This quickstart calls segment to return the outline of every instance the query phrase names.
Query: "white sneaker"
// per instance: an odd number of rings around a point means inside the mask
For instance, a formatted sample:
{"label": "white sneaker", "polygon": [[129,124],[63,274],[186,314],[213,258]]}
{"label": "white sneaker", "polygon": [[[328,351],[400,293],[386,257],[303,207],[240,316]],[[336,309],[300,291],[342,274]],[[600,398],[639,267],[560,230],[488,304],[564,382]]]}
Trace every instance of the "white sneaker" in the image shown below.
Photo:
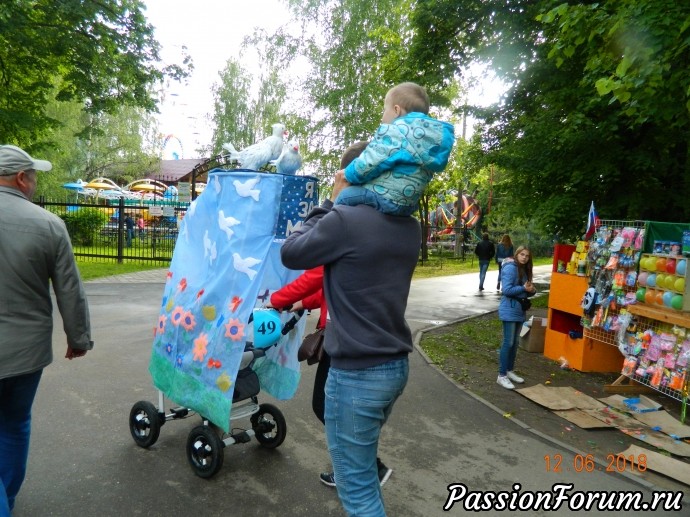
{"label": "white sneaker", "polygon": [[520,384],[524,383],[524,379],[516,374],[512,371],[508,371],[507,374],[508,379],[515,383]]}
{"label": "white sneaker", "polygon": [[499,375],[497,379],[497,383],[501,386],[507,389],[514,389],[514,386],[507,376],[503,376]]}

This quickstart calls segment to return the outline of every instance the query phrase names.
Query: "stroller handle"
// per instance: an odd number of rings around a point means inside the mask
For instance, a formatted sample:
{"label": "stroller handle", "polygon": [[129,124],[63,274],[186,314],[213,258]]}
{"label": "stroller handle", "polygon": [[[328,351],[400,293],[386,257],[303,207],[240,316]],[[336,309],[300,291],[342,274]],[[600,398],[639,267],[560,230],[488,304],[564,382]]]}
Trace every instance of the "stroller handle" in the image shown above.
{"label": "stroller handle", "polygon": [[304,310],[300,310],[295,313],[291,319],[286,322],[281,331],[282,335],[286,335],[292,330],[303,315],[305,311]]}

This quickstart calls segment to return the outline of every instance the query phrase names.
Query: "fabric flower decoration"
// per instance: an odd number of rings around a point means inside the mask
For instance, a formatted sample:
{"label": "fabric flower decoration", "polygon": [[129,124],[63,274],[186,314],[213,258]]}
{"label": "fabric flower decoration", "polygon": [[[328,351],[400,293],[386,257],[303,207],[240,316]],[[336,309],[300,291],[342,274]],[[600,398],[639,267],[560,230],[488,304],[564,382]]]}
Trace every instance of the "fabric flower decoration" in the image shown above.
{"label": "fabric flower decoration", "polygon": [[179,307],[176,307],[171,315],[171,322],[174,326],[178,326],[181,322],[185,312],[183,308],[181,306],[177,306]]}
{"label": "fabric flower decoration", "polygon": [[159,334],[163,334],[165,330],[165,327],[167,318],[165,315],[161,315],[159,318],[157,329],[157,333]]}
{"label": "fabric flower decoration", "polygon": [[206,334],[202,333],[200,336],[193,341],[193,361],[198,361],[202,363],[207,351],[208,340]]}
{"label": "fabric flower decoration", "polygon": [[186,331],[190,331],[194,328],[196,324],[194,316],[191,312],[187,311],[182,315],[180,322],[182,326]]}
{"label": "fabric flower decoration", "polygon": [[244,325],[237,319],[231,319],[225,326],[225,337],[227,337],[234,341],[240,341],[244,336]]}

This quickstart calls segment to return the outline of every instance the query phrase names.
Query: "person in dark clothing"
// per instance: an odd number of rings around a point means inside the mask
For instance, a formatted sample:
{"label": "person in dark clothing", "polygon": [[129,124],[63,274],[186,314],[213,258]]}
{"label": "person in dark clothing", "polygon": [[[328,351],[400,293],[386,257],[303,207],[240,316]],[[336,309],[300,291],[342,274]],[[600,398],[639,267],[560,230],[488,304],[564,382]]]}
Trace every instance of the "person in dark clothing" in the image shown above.
{"label": "person in dark clothing", "polygon": [[134,234],[135,223],[131,215],[127,214],[125,219],[126,235],[126,246],[131,248]]}
{"label": "person in dark clothing", "polygon": [[511,238],[508,234],[504,234],[496,249],[496,262],[498,266],[498,272],[497,291],[500,291],[501,286],[501,282],[502,262],[507,258],[512,258],[514,254],[514,250]]}
{"label": "person in dark clothing", "polygon": [[342,172],[337,172],[331,197],[309,214],[304,223],[287,238],[281,249],[283,265],[292,269],[310,269],[324,264],[324,291],[329,310],[323,347],[332,359],[325,389],[325,414],[327,442],[333,465],[336,488],[347,515],[385,515],[376,459],[380,432],[406,385],[409,371],[408,355],[413,349],[412,334],[405,320],[408,295],[421,244],[420,223],[412,217],[387,215],[367,205],[333,205],[333,201],[348,184]]}
{"label": "person in dark clothing", "polygon": [[490,239],[488,234],[484,233],[480,242],[475,246],[475,253],[479,260],[479,291],[484,291],[484,283],[487,271],[491,260],[495,254],[495,248],[494,244]]}

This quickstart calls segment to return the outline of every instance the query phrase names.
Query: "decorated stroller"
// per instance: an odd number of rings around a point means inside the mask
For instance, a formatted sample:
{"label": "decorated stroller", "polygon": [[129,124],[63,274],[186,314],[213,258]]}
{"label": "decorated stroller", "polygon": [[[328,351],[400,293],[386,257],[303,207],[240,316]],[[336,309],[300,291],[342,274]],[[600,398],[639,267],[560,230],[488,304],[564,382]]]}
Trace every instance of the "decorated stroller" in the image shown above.
{"label": "decorated stroller", "polygon": [[[280,400],[290,399],[296,391],[300,377],[297,352],[304,330],[304,319],[260,308],[268,299],[269,294],[296,278],[301,272],[284,269],[278,253],[283,239],[299,226],[316,199],[316,179],[309,177],[262,173],[246,170],[210,171],[208,185],[203,194],[191,204],[182,222],[163,296],[160,315],[155,331],[149,371],[159,393],[158,408],[148,401],[138,401],[131,409],[129,419],[130,432],[136,444],[147,449],[158,440],[161,426],[168,421],[201,414],[202,424],[191,430],[187,442],[187,456],[192,469],[201,477],[210,478],[222,467],[224,446],[249,442],[254,435],[263,447],[274,448],[282,444],[286,434],[286,421],[279,409],[271,404],[258,404],[257,395],[262,390]],[[251,429],[230,432],[230,420],[250,417]],[[176,407],[165,413],[165,398],[174,402]]]}

